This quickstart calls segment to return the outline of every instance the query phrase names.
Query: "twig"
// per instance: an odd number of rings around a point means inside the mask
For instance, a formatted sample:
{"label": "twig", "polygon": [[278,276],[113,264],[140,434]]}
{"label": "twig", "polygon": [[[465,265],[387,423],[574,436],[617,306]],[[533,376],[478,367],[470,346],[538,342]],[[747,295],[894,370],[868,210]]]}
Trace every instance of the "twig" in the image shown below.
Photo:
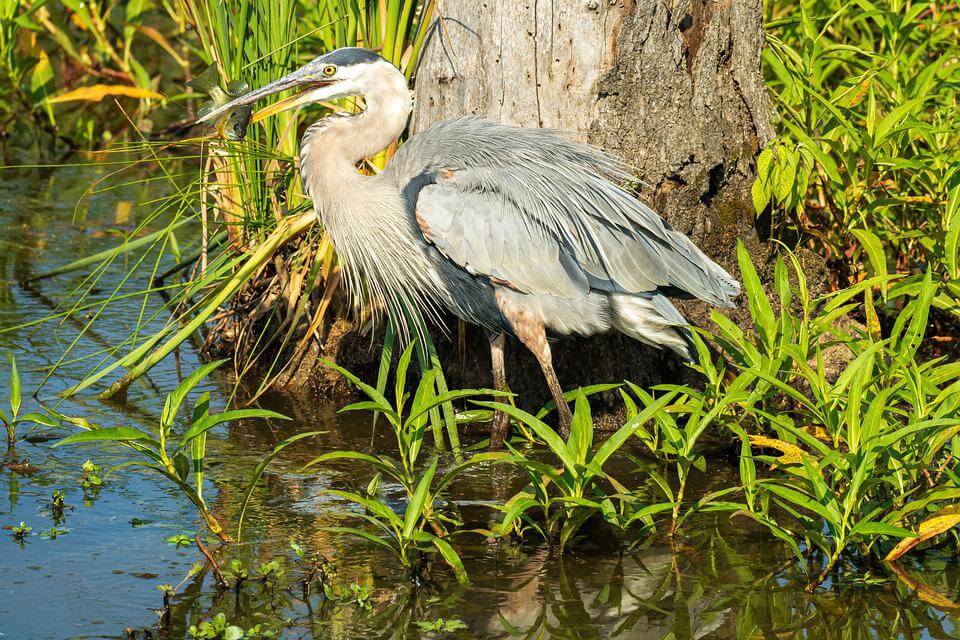
{"label": "twig", "polygon": [[229,588],[229,584],[222,573],[214,557],[207,547],[202,542],[201,534],[198,533],[195,540],[198,548],[211,566],[218,587],[225,588],[223,589]]}

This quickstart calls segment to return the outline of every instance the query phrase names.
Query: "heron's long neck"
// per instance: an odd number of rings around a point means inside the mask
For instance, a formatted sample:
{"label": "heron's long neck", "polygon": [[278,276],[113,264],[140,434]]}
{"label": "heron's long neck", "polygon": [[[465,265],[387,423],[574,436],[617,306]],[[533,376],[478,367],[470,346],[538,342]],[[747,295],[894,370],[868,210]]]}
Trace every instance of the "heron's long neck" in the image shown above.
{"label": "heron's long neck", "polygon": [[305,188],[315,203],[318,213],[322,215],[362,199],[362,189],[372,187],[368,178],[357,173],[356,166],[358,161],[370,157],[383,150],[403,132],[412,107],[410,95],[403,75],[394,70],[393,75],[388,72],[376,83],[377,91],[364,94],[365,110],[358,114],[338,114],[319,121],[308,127],[301,144],[300,165]]}
{"label": "heron's long neck", "polygon": [[367,295],[381,302],[402,331],[406,331],[407,313],[418,307],[433,316],[439,289],[421,246],[412,230],[410,216],[398,186],[382,176],[364,176],[357,173],[356,163],[384,149],[403,132],[412,107],[404,76],[394,70],[395,75],[379,78],[372,86],[378,87],[378,92],[365,94],[366,109],[361,114],[332,116],[309,126],[301,146],[300,169],[304,185],[342,261],[345,283],[359,301],[363,301],[361,281],[365,282]]}

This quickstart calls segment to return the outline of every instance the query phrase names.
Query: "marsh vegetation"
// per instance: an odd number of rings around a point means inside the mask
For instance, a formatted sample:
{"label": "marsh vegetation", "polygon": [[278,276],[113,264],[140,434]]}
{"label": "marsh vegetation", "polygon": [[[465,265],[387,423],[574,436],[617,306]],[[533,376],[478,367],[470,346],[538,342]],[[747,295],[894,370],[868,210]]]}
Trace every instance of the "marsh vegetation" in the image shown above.
{"label": "marsh vegetation", "polygon": [[[956,119],[960,12],[951,4],[825,0],[768,2],[764,74],[779,117],[777,138],[758,156],[753,198],[759,230],[780,242],[775,256],[761,265],[740,245],[737,263],[751,322],[736,324],[718,311],[696,334],[696,356],[683,379],[650,387],[608,379],[566,394],[575,413],[569,440],[557,436],[553,403],[537,409],[516,395],[487,389],[452,389],[431,337],[407,343],[375,318],[376,302],[344,296],[334,247],[318,225],[295,170],[299,130],[319,113],[360,108],[349,101],[257,119],[242,142],[189,128],[190,114],[207,98],[183,87],[216,60],[222,80],[265,84],[321,51],[352,44],[375,48],[413,79],[419,51],[436,23],[433,1],[334,2],[190,0],[124,3],[0,0],[0,121],[4,179],[0,185],[0,343],[4,352],[0,413],[8,443],[0,486],[9,498],[0,513],[10,547],[0,557],[0,581],[11,588],[0,604],[0,632],[12,637],[112,636],[183,638],[357,637],[956,637],[960,461],[960,125]],[[307,367],[352,388],[356,401],[340,410],[283,391]],[[486,425],[496,409],[511,416],[512,436],[504,450],[487,452]],[[61,604],[63,616],[41,621],[23,613],[40,597]],[[821,282],[810,282],[803,261],[811,254],[826,260]],[[375,366],[352,368],[349,350],[376,349]],[[615,419],[598,419],[598,405],[616,405]],[[392,149],[359,167],[375,173]],[[359,338],[340,343],[348,325]]]}

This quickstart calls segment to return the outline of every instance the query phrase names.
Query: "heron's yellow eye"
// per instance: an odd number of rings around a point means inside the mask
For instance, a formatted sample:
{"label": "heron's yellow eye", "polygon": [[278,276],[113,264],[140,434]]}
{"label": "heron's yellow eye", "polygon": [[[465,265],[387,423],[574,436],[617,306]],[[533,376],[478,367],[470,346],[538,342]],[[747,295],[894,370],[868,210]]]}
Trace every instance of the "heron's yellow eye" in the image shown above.
{"label": "heron's yellow eye", "polygon": [[322,71],[323,75],[328,77],[333,76],[336,72],[337,68],[333,65],[326,65]]}

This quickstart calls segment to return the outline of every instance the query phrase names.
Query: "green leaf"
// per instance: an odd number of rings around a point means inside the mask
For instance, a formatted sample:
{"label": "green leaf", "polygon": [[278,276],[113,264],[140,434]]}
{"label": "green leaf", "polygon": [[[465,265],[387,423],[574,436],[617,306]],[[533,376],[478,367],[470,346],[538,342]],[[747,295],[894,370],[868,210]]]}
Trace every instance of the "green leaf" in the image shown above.
{"label": "green leaf", "polygon": [[[579,392],[587,397],[610,390],[617,389],[623,386],[622,383],[602,383],[578,388],[565,392],[564,397],[565,401],[569,402],[574,400]],[[556,409],[555,401],[549,400],[535,415],[536,418],[541,420],[552,411]],[[496,392],[502,395],[502,392]]]}
{"label": "green leaf", "polygon": [[785,202],[789,197],[794,184],[796,180],[797,168],[797,163],[795,155],[784,146],[778,146],[778,161],[775,167],[775,177],[773,186],[774,194],[780,202]]}
{"label": "green leaf", "polygon": [[53,444],[53,448],[68,444],[87,443],[92,442],[155,441],[155,439],[150,435],[132,427],[114,427],[110,428],[100,428],[82,432],[67,437]]}
{"label": "green leaf", "polygon": [[431,396],[429,400],[417,402],[411,408],[411,413],[406,422],[409,423],[419,418],[432,409],[438,406],[451,401],[470,397],[486,395],[501,396],[510,394],[490,389],[461,389],[459,390],[449,391],[436,395]]}
{"label": "green leaf", "polygon": [[443,474],[438,482],[435,490],[435,494],[440,494],[455,479],[466,470],[482,463],[498,463],[511,462],[514,460],[514,456],[508,453],[500,451],[492,451],[475,454],[470,459],[456,465],[448,470]]}
{"label": "green leaf", "polygon": [[192,389],[196,387],[204,378],[227,360],[223,359],[208,363],[200,367],[192,373],[182,382],[177,387],[174,391],[167,396],[161,416],[161,424],[168,428],[172,425],[181,406],[186,397]]}
{"label": "green leaf", "polygon": [[761,152],[757,159],[757,173],[759,181],[769,182],[771,178],[774,157],[774,153],[772,147],[768,147]]}
{"label": "green leaf", "polygon": [[60,425],[56,420],[51,417],[41,413],[34,412],[30,412],[20,416],[17,422],[24,423],[33,423],[51,427],[56,427]]}
{"label": "green leaf", "polygon": [[859,535],[872,536],[890,536],[900,538],[916,537],[918,535],[911,530],[881,522],[873,522],[862,520],[855,525],[850,531],[849,536]]}
{"label": "green leaf", "polygon": [[236,420],[255,418],[271,418],[283,420],[289,420],[290,418],[282,414],[270,410],[258,409],[242,409],[226,411],[221,413],[205,415],[191,425],[181,438],[178,448],[182,449],[193,439],[220,424]]}
{"label": "green leaf", "polygon": [[272,460],[287,447],[294,443],[307,438],[317,436],[326,433],[326,431],[312,431],[297,434],[278,443],[269,454],[262,459],[256,466],[247,485],[242,502],[238,518],[237,533],[237,543],[241,542],[242,527],[245,514],[248,504],[257,483],[265,470]]}
{"label": "green leaf", "polygon": [[335,490],[324,490],[324,493],[335,495],[355,503],[363,507],[382,522],[373,522],[388,531],[390,526],[399,529],[403,526],[403,522],[397,514],[386,504],[376,499],[367,497],[354,492]]}
{"label": "green leaf", "polygon": [[241,640],[245,637],[245,633],[243,629],[233,625],[231,625],[226,627],[222,635],[223,640]]}
{"label": "green leaf", "polygon": [[807,510],[819,516],[829,523],[833,525],[837,524],[831,513],[821,504],[808,495],[794,489],[775,483],[765,483],[765,487],[770,491],[780,497],[797,506]]}
{"label": "green leaf", "polygon": [[564,466],[574,477],[578,477],[576,461],[570,453],[565,442],[553,429],[532,415],[511,405],[497,402],[475,402],[475,404],[495,410],[500,410],[532,429],[539,439],[544,441],[553,453],[560,459]]}
{"label": "green leaf", "polygon": [[851,233],[857,238],[867,255],[873,269],[874,275],[884,278],[880,284],[882,293],[885,297],[887,293],[886,280],[887,273],[886,260],[886,256],[884,251],[883,244],[879,237],[871,231],[864,229],[851,229]]}
{"label": "green leaf", "polygon": [[352,373],[328,359],[323,359],[322,362],[342,375],[365,394],[381,406],[392,406],[386,398],[375,388],[365,383]]}
{"label": "green leaf", "polygon": [[960,179],[957,179],[955,185],[949,189],[946,211],[946,230],[944,253],[949,273],[952,279],[960,279]]}
{"label": "green leaf", "polygon": [[185,482],[190,472],[190,461],[184,452],[180,451],[174,455],[172,460],[176,473],[180,480]]}
{"label": "green leaf", "polygon": [[877,124],[876,131],[876,145],[882,143],[885,138],[893,132],[893,128],[903,120],[911,111],[924,102],[928,97],[922,96],[907,101],[892,110]]}
{"label": "green leaf", "polygon": [[742,241],[738,241],[737,253],[741,276],[748,299],[750,310],[754,321],[764,338],[763,342],[768,347],[772,345],[776,331],[776,320],[771,306],[756,270],[749,255]]}
{"label": "green leaf", "polygon": [[418,483],[405,512],[404,520],[403,533],[405,537],[411,537],[417,525],[418,521],[422,518],[425,505],[430,495],[430,489],[438,464],[438,458],[434,456],[430,465]]}
{"label": "green leaf", "polygon": [[17,417],[21,404],[21,382],[15,358],[12,354],[10,360],[11,365],[9,397],[10,401],[11,417],[11,421],[17,421]]}
{"label": "green leaf", "polygon": [[657,414],[670,402],[676,397],[677,391],[671,391],[662,395],[651,403],[646,405],[643,410],[603,442],[597,450],[591,461],[591,465],[600,470],[612,454],[620,449],[630,436],[651,417]]}
{"label": "green leaf", "polygon": [[405,484],[405,476],[402,469],[395,463],[391,460],[359,452],[351,451],[333,451],[321,455],[313,459],[301,468],[302,472],[317,464],[333,460],[355,460],[365,462],[390,476],[401,484]]}
{"label": "green leaf", "polygon": [[588,399],[579,391],[576,396],[575,406],[570,435],[567,444],[567,449],[580,465],[586,465],[588,455],[592,448],[594,430]]}
{"label": "green leaf", "polygon": [[332,527],[321,527],[320,530],[335,533],[348,534],[372,542],[389,550],[396,555],[400,555],[398,550],[392,545],[380,537],[363,530],[351,527],[346,527],[334,526]]}
{"label": "green leaf", "polygon": [[398,414],[403,414],[404,397],[408,368],[417,342],[412,339],[400,356],[395,376],[395,394],[396,402],[395,406]]}
{"label": "green leaf", "polygon": [[456,579],[459,584],[468,584],[469,580],[468,575],[461,559],[451,545],[446,541],[436,536],[431,536],[431,541],[449,566],[453,571]]}

